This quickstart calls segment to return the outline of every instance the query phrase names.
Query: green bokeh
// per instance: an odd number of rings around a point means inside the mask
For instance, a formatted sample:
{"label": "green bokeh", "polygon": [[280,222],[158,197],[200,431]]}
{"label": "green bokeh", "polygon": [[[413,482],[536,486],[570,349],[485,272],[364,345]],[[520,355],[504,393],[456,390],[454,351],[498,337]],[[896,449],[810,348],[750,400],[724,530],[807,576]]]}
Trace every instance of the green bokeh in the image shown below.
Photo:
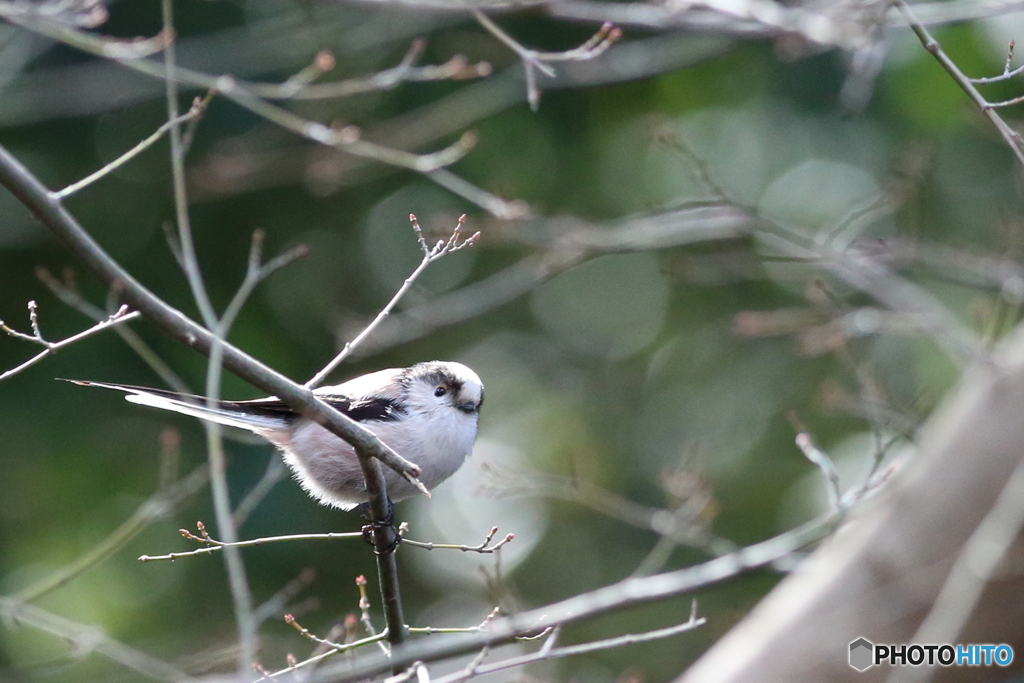
{"label": "green bokeh", "polygon": [[[804,289],[821,271],[759,261],[769,250],[755,240],[609,256],[581,265],[479,317],[345,365],[334,378],[440,357],[471,361],[488,387],[480,438],[521,454],[517,466],[586,481],[644,506],[672,503],[658,478],[681,463],[714,497],[704,514],[712,532],[740,544],[761,540],[811,516],[820,497],[800,483],[817,474],[795,447],[787,413],[795,410],[825,449],[868,431],[868,423],[826,401],[827,390],[860,391],[848,361],[871,364],[894,406],[915,415],[934,404],[955,379],[956,367],[932,341],[909,335],[853,340],[848,353],[806,357],[797,334],[740,337],[733,328],[736,314],[814,307]],[[914,153],[926,159],[895,216],[855,234],[872,238],[898,235],[1013,254],[1011,219],[1017,207],[1011,160],[947,74],[925,53],[884,68],[868,110],[850,116],[837,102],[845,71],[833,52],[784,63],[770,43],[735,41],[691,67],[618,84],[546,91],[537,114],[520,101],[471,123],[480,143],[453,170],[493,194],[526,201],[543,216],[579,216],[606,228],[634,213],[663,210],[722,193],[747,206],[781,206],[826,224],[849,206],[851,187],[829,187],[829,178],[885,188]],[[405,304],[426,303],[539,253],[530,224],[503,223],[412,172],[370,164],[351,171],[352,158],[323,152],[218,99],[198,129],[189,161],[195,200],[191,213],[200,264],[216,307],[225,306],[243,276],[251,231],[265,230],[268,256],[303,242],[313,253],[261,285],[232,330],[231,341],[294,379],[306,380],[384,304],[419,256],[406,214],[437,230],[465,211],[483,239],[472,251],[435,264]],[[127,517],[157,486],[161,431],[178,429],[182,473],[205,461],[203,431],[192,420],[126,404],[118,394],[53,381],[59,376],[159,386],[160,380],[113,333],[92,337],[0,385],[0,593],[10,594],[79,556]],[[216,556],[142,565],[135,557],[193,548],[176,530],[213,520],[206,490],[83,576],[38,603],[196,673],[229,670],[235,635],[223,564]],[[527,609],[623,579],[649,554],[658,537],[579,503],[523,496],[515,504],[544,511],[526,555],[505,567],[504,592],[481,578],[494,559],[461,553],[446,559],[458,581],[430,575],[437,566],[400,560],[407,616],[417,626],[430,614],[476,624],[495,603]],[[321,45],[333,46],[344,76],[395,64],[414,36],[427,36],[430,61],[464,52],[472,59],[514,60],[473,24],[447,16],[434,23],[372,12],[318,3],[213,2],[179,2],[179,35],[211,50],[247,23],[282,37],[272,43],[237,42],[236,65],[274,53],[291,56],[249,78],[279,82],[307,65]],[[134,162],[66,203],[91,233],[140,280],[189,316],[197,312],[160,228],[174,217],[163,142]],[[136,101],[88,113],[6,118],[0,141],[54,188],[99,167],[163,120],[159,88]],[[254,600],[261,604],[310,566],[318,577],[292,604],[302,624],[320,635],[357,608],[356,575],[373,576],[373,556],[361,541],[267,545],[244,553]],[[73,269],[84,297],[101,305],[107,292],[6,194],[0,202],[0,319],[27,331],[26,301],[37,300],[45,336],[58,340],[89,325],[39,284],[34,268]],[[552,680],[617,680],[629,670],[649,681],[669,681],[751,608],[779,576],[766,571],[697,596],[709,626],[665,642],[609,651],[537,669]],[[80,659],[63,642],[24,627],[2,631],[0,656],[24,681],[136,680],[95,653]],[[286,477],[243,525],[243,537],[358,529],[360,519],[319,507]],[[359,124],[365,131],[473,84],[412,84],[350,101],[298,104],[295,111],[319,120]],[[690,599],[682,597],[566,629],[566,644],[660,627],[686,619]],[[0,118],[30,101],[23,88],[44,82],[54,69],[95,63],[65,47],[28,61],[18,82],[0,96]],[[261,478],[271,448],[228,441],[229,482],[235,502]],[[260,660],[270,670],[313,648],[277,615],[263,626]],[[205,361],[142,323],[131,325],[196,390],[204,384]],[[563,49],[590,31],[526,15],[508,29],[540,49]],[[119,36],[150,34],[159,27],[158,3],[115,3],[109,30]],[[971,74],[991,71],[993,61],[968,26],[939,32],[946,47]],[[919,282],[968,322],[979,293],[962,285],[940,285],[926,272]],[[0,340],[0,371],[36,352],[29,344],[3,336]],[[807,168],[820,173],[812,196],[778,179]],[[840,308],[875,303],[826,278]],[[672,569],[707,559],[704,551],[680,548],[663,565]],[[227,376],[224,395],[249,399],[254,390]],[[250,183],[228,193],[212,182],[235,173]],[[419,145],[424,152],[451,142],[451,135]],[[471,507],[477,491],[459,490],[457,500]],[[373,614],[380,625],[379,600],[372,589]],[[697,177],[702,162],[715,187]],[[406,502],[399,517],[423,509]],[[428,522],[410,518],[415,535]]]}

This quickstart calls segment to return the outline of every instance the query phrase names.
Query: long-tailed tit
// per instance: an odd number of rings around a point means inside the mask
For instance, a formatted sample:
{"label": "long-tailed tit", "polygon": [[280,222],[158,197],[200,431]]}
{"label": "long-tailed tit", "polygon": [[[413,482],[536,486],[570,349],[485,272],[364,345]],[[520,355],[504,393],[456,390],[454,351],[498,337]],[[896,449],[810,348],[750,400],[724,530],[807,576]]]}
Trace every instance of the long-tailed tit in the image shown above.
{"label": "long-tailed tit", "polygon": [[[314,389],[314,395],[370,430],[397,453],[421,467],[420,481],[430,490],[456,472],[472,450],[477,431],[479,409],[483,400],[483,385],[475,372],[458,362],[430,361],[403,368],[386,369],[357,377],[342,384]],[[277,446],[302,487],[319,502],[347,511],[367,501],[361,468],[353,447],[323,427],[298,414],[275,397],[245,401],[220,401],[215,408],[207,408],[203,398],[166,391],[125,385],[78,381],[82,385],[110,388],[126,392],[127,401],[172,411],[253,432]],[[416,487],[389,468],[383,468],[389,497],[394,502],[416,495]]]}

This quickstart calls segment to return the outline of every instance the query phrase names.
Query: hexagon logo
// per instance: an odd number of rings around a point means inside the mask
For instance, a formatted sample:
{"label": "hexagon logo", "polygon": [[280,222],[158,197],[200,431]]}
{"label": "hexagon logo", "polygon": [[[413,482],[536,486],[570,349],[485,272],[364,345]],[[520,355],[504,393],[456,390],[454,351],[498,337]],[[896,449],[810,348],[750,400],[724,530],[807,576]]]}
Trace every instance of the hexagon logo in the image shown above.
{"label": "hexagon logo", "polygon": [[857,670],[862,672],[874,665],[873,652],[874,644],[862,637],[861,637],[849,644],[849,665]]}

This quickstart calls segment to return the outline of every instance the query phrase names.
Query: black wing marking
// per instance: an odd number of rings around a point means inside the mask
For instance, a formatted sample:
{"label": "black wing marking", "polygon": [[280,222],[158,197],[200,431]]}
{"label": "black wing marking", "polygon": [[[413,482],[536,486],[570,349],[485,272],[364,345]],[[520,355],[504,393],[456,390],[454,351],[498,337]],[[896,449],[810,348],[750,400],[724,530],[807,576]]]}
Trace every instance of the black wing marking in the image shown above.
{"label": "black wing marking", "polygon": [[[357,422],[376,421],[396,421],[404,411],[394,399],[379,397],[371,397],[354,400],[344,396],[319,395],[319,398],[332,407]],[[253,414],[261,414],[294,419],[298,414],[277,398],[268,398],[235,402],[225,401],[220,404],[225,409]]]}
{"label": "black wing marking", "polygon": [[356,421],[360,422],[371,421],[395,421],[405,412],[396,400],[382,397],[370,397],[354,401],[344,400],[349,404],[347,409],[336,405],[333,399],[325,398],[326,402]]}

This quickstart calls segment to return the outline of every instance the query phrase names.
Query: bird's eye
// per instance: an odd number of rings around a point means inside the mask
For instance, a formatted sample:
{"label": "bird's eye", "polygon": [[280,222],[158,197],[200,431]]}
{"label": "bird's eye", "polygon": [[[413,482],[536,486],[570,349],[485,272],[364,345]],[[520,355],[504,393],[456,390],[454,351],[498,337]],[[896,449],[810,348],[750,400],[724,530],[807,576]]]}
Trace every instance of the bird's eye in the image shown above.
{"label": "bird's eye", "polygon": [[446,395],[449,389],[443,385],[437,387],[434,392],[435,397],[442,397]]}

